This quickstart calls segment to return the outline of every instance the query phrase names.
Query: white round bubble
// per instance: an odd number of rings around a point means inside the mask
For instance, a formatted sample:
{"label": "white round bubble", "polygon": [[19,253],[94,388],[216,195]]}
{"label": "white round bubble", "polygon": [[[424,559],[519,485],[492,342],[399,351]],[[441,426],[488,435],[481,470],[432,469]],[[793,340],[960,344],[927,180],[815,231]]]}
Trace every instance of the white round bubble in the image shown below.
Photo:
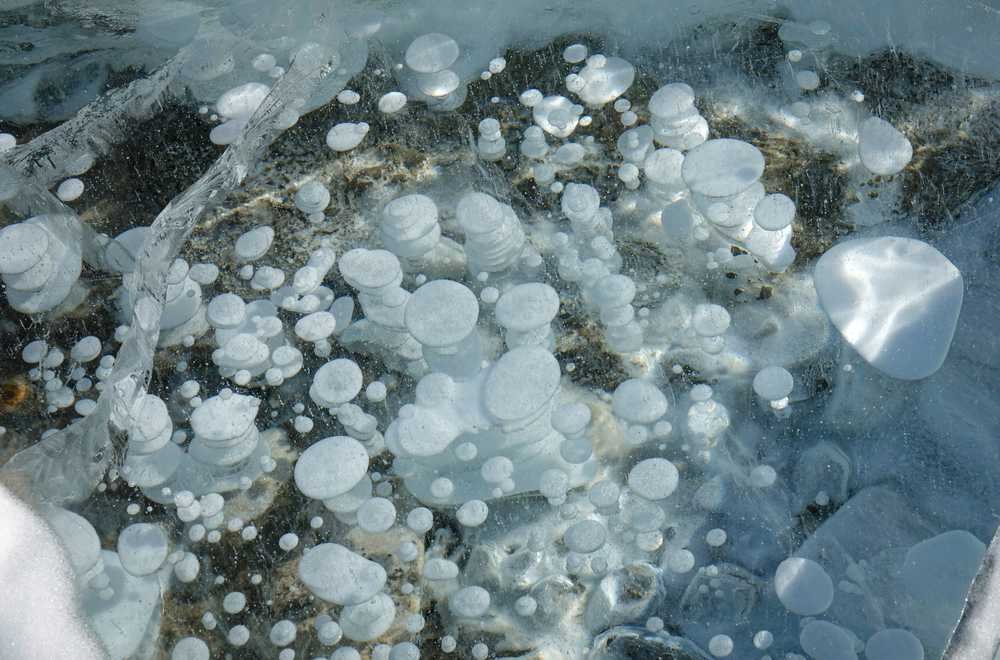
{"label": "white round bubble", "polygon": [[670,461],[660,458],[652,458],[641,461],[628,474],[628,486],[638,495],[649,500],[659,500],[668,497],[677,487],[679,480],[679,474],[676,468]]}
{"label": "white round bubble", "polygon": [[774,584],[777,595],[782,604],[791,612],[804,616],[816,616],[826,611],[833,602],[834,588],[831,578],[823,568],[815,561],[799,557],[790,557],[779,564],[775,573]]}

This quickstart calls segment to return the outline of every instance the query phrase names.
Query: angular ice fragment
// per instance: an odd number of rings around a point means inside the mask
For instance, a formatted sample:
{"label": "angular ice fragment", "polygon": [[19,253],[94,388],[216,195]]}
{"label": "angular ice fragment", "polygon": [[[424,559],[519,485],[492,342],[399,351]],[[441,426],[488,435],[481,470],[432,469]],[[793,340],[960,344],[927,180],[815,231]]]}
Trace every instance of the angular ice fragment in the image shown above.
{"label": "angular ice fragment", "polygon": [[933,657],[937,657],[965,604],[967,592],[980,566],[986,547],[977,537],[965,530],[952,530],[920,542],[908,549],[902,564],[900,579],[906,595],[905,604],[895,618],[920,635]]}
{"label": "angular ice fragment", "polygon": [[951,261],[930,245],[915,239],[886,236],[845,241],[828,250],[817,262],[814,277],[820,304],[844,339],[872,366],[891,377],[908,380],[925,378],[938,370],[947,356],[962,305],[964,286],[962,275]]}

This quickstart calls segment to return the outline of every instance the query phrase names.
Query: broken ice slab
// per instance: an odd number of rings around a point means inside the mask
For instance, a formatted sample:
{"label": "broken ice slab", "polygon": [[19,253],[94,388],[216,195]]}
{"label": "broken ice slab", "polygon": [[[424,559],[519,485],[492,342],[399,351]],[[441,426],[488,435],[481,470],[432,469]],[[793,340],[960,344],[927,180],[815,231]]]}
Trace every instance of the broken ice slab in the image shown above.
{"label": "broken ice slab", "polygon": [[836,597],[824,616],[850,628],[862,638],[874,633],[881,617],[888,614],[869,590],[867,582],[888,577],[873,575],[859,563],[891,550],[904,551],[920,541],[934,535],[935,531],[914,509],[904,496],[885,486],[871,486],[858,492],[808,538],[794,554],[820,563],[838,587]]}
{"label": "broken ice slab", "polygon": [[893,378],[912,380],[925,378],[938,370],[947,356],[962,305],[964,285],[961,273],[944,255],[928,244],[915,239],[887,236],[846,241],[828,250],[815,265],[815,284],[821,305],[846,342],[874,367]]}

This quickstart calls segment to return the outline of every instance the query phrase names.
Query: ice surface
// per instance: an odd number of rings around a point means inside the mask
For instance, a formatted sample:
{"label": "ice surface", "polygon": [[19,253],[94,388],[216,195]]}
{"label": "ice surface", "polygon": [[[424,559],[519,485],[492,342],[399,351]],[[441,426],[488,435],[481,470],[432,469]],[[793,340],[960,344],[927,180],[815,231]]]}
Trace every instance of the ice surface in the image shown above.
{"label": "ice surface", "polygon": [[[259,613],[258,593],[270,593],[273,616],[224,622],[225,634],[203,635],[212,652],[240,653],[345,640],[334,655],[410,656],[401,629],[420,645],[482,656],[493,653],[613,657],[624,649],[749,658],[751,639],[779,655],[854,657],[881,628],[905,627],[933,657],[956,613],[926,609],[928,587],[961,602],[957,579],[930,587],[907,575],[906,558],[969,574],[974,539],[991,533],[994,350],[990,217],[901,215],[954,161],[948,135],[961,135],[962,150],[981,139],[975,119],[994,91],[961,75],[923,90],[925,62],[905,59],[926,45],[896,52],[916,74],[905,81],[906,101],[858,56],[861,42],[908,42],[924,28],[894,17],[862,40],[835,15],[799,24],[814,2],[775,18],[763,3],[725,4],[726,21],[715,22],[712,3],[692,8],[641,2],[628,9],[582,0],[574,12],[548,11],[520,0],[461,11],[449,0],[369,11],[359,5],[322,14],[319,0],[288,10],[251,0],[211,6],[65,9],[82,25],[116,25],[112,50],[134,74],[181,50],[164,68],[115,96],[121,106],[90,108],[64,127],[11,147],[11,219],[64,215],[87,269],[50,316],[5,325],[26,360],[3,391],[5,447],[67,424],[4,469],[4,478],[26,467],[37,492],[103,515],[100,537],[122,544],[107,576],[159,603],[159,579],[202,602],[208,631],[227,590],[241,590],[240,612]],[[922,335],[895,364],[945,363],[918,384],[883,377],[878,361],[837,341],[817,257],[842,235],[867,236],[853,225],[858,208],[903,227],[877,231],[920,236],[961,268],[967,310],[953,313],[954,338]],[[152,226],[130,228],[131,215],[100,210],[122,153],[108,149],[159,108],[162,89],[173,81],[205,106],[193,128],[232,145],[201,182],[169,205]],[[333,541],[384,571],[382,584],[356,603],[323,615],[322,598],[288,606],[285,597],[309,588],[275,589],[316,547]],[[113,600],[101,629],[127,647],[143,636],[151,612],[94,577],[76,576],[86,602]],[[910,284],[912,271],[951,273],[931,257],[901,275],[887,259],[865,280],[878,301],[913,295],[919,329],[943,302]],[[154,565],[128,544],[135,528],[149,521],[180,545],[156,578],[130,576]],[[46,293],[48,249],[30,251],[10,290]],[[50,190],[69,175],[86,183],[78,221]],[[95,323],[106,278],[121,278],[120,318]],[[70,537],[74,570],[89,571],[95,544],[83,534]],[[946,539],[957,562],[920,558],[926,544],[951,527]],[[58,99],[20,93],[16,112],[49,112]],[[448,607],[470,588],[488,593],[487,610]],[[169,643],[201,630],[184,630],[168,585]],[[364,65],[368,38],[374,55],[355,92],[336,93]],[[608,55],[559,40],[576,27]],[[969,109],[962,131],[928,131]],[[277,129],[296,121],[297,127],[258,161]],[[448,638],[418,612],[448,614]],[[295,53],[302,34],[332,48]],[[871,113],[890,118],[919,148],[877,122]],[[329,75],[322,91],[303,83],[309,71]],[[324,457],[332,432],[352,446]],[[156,508],[124,501],[137,485]],[[740,144],[712,156],[711,135]],[[330,123],[350,120],[350,135],[337,135]],[[613,111],[586,113],[617,96]],[[61,85],[70,108],[80,90]],[[227,564],[211,548],[224,537]],[[340,103],[306,114],[336,94]],[[887,643],[912,653],[898,634]],[[248,172],[252,185],[230,194]]]}
{"label": "ice surface", "polygon": [[820,303],[846,342],[873,366],[891,377],[910,380],[928,377],[939,369],[947,356],[962,305],[964,286],[962,275],[948,259],[932,246],[919,240],[899,237],[880,237],[844,241],[826,252],[816,265],[815,280]]}

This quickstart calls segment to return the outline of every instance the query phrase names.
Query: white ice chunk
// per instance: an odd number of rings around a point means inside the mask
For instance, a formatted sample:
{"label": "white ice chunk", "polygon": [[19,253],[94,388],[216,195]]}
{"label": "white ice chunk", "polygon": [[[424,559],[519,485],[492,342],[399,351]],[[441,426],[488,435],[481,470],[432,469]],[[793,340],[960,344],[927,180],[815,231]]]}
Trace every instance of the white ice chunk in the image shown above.
{"label": "white ice chunk", "polygon": [[560,138],[565,138],[570,136],[576,128],[579,120],[579,116],[570,100],[562,96],[546,96],[532,107],[534,122],[547,133]]}
{"label": "white ice chunk", "polygon": [[358,605],[371,599],[379,593],[385,584],[387,575],[383,567],[377,563],[369,560],[341,545],[333,543],[323,543],[306,551],[299,563],[298,572],[300,579],[313,594],[325,601],[341,605]]}
{"label": "white ice chunk", "polygon": [[117,549],[122,566],[129,574],[138,577],[151,574],[158,570],[166,559],[168,552],[168,539],[161,526],[148,523],[137,523],[127,526],[118,536]]}
{"label": "white ice chunk", "polygon": [[207,317],[212,327],[223,329],[232,329],[241,325],[245,319],[246,311],[246,303],[240,296],[230,293],[225,293],[212,298],[207,307]]}
{"label": "white ice chunk", "polygon": [[80,363],[90,362],[100,356],[102,348],[100,339],[95,336],[86,336],[77,341],[71,349],[70,355],[73,360]]}
{"label": "white ice chunk", "polygon": [[658,500],[666,498],[676,490],[679,480],[679,473],[675,466],[668,460],[661,458],[651,458],[642,461],[633,467],[628,476],[628,484],[632,491],[641,497],[650,500]]}
{"label": "white ice chunk", "polygon": [[[854,638],[845,629],[826,621],[815,620],[805,624],[800,633],[799,640],[803,650],[812,658],[816,660],[857,660],[858,657],[854,650],[853,644]],[[890,657],[896,660],[896,656],[885,656],[886,660]]]}
{"label": "white ice chunk", "polygon": [[457,591],[449,597],[449,608],[456,616],[472,618],[480,617],[488,611],[491,601],[490,592],[478,586],[468,586]]}
{"label": "white ice chunk", "polygon": [[494,311],[498,322],[507,329],[519,332],[526,332],[549,324],[557,315],[560,303],[559,295],[551,286],[541,283],[526,283],[514,287],[505,292],[497,301]]}
{"label": "white ice chunk", "polygon": [[255,112],[270,92],[270,87],[260,83],[248,83],[230,89],[221,95],[215,104],[218,114],[229,119],[247,119]]}
{"label": "white ice chunk", "polygon": [[865,647],[865,655],[868,660],[875,660],[883,658],[897,660],[924,660],[924,649],[919,639],[909,631],[897,628],[881,630],[870,637]]}
{"label": "white ice chunk", "polygon": [[923,541],[911,547],[905,556],[900,577],[907,597],[902,611],[897,614],[897,620],[918,633],[936,658],[962,611],[968,590],[979,569],[986,547],[978,538],[966,530],[952,530]]}
{"label": "white ice chunk", "polygon": [[789,611],[802,616],[816,616],[826,611],[833,602],[834,590],[832,580],[825,570],[815,561],[799,557],[790,557],[779,564],[775,573],[774,584],[779,600]]}
{"label": "white ice chunk", "polygon": [[862,164],[873,173],[879,175],[892,175],[901,171],[911,160],[913,154],[912,145],[906,137],[888,122],[876,117],[870,117],[862,123],[859,129],[859,154]]}
{"label": "white ice chunk", "polygon": [[699,336],[706,337],[715,337],[724,334],[729,327],[731,321],[731,317],[726,309],[718,305],[712,304],[700,304],[695,307],[692,317],[692,325],[695,331]]}
{"label": "white ice chunk", "polygon": [[502,423],[514,422],[530,416],[549,402],[559,389],[561,373],[558,363],[549,351],[533,346],[512,349],[500,358],[486,380],[484,387],[484,404],[489,414]]}
{"label": "white ice chunk", "polygon": [[607,535],[607,531],[603,524],[595,520],[583,520],[572,525],[564,532],[563,539],[570,551],[583,554],[597,551],[605,545]]}
{"label": "white ice chunk", "polygon": [[446,69],[439,72],[419,74],[417,77],[417,86],[421,92],[431,97],[438,98],[446,97],[457,89],[461,83],[460,76],[450,69]]}
{"label": "white ice chunk", "polygon": [[938,371],[947,356],[962,305],[964,285],[961,273],[948,259],[932,246],[919,240],[897,237],[879,237],[845,241],[831,248],[817,262],[814,278],[820,304],[844,339],[870,364],[891,377],[910,380],[924,378]]}
{"label": "white ice chunk", "polygon": [[264,256],[271,247],[274,237],[274,231],[272,227],[268,226],[261,226],[244,233],[237,240],[235,244],[235,253],[238,260],[247,262],[254,261]]}
{"label": "white ice chunk", "polygon": [[317,342],[330,336],[336,330],[336,321],[334,315],[326,311],[320,311],[308,315],[297,321],[294,328],[296,336],[305,341],[312,342]]}
{"label": "white ice chunk", "polygon": [[710,197],[724,197],[740,193],[756,183],[763,173],[765,162],[763,155],[757,148],[746,142],[729,138],[710,140],[696,147],[687,153],[683,163],[682,172],[684,180],[694,192]]}
{"label": "white ice chunk", "polygon": [[371,533],[379,533],[387,531],[395,524],[396,516],[396,509],[390,500],[380,497],[375,497],[367,500],[360,506],[357,512],[358,526],[365,531]]}
{"label": "white ice chunk", "polygon": [[791,224],[794,218],[796,208],[794,202],[788,197],[779,193],[766,195],[754,208],[754,219],[757,225],[764,230],[775,231],[783,229]]}
{"label": "white ice chunk", "polygon": [[345,436],[334,436],[320,440],[306,449],[299,457],[294,469],[294,479],[297,487],[306,496],[315,499],[327,500],[351,491],[365,476],[368,470],[369,456],[363,445],[355,439]]}
{"label": "white ice chunk", "polygon": [[665,396],[656,386],[647,381],[639,379],[630,379],[621,383],[614,391],[612,402],[613,412],[624,420],[630,423],[647,424],[654,422],[666,413],[669,405]]}
{"label": "white ice chunk", "polygon": [[617,57],[591,57],[579,74],[585,85],[578,93],[583,102],[592,107],[598,107],[615,100],[627,91],[635,79],[635,69],[633,65],[625,60]]}
{"label": "white ice chunk", "polygon": [[329,362],[316,371],[309,391],[310,397],[317,404],[328,408],[332,408],[351,401],[357,396],[363,386],[363,375],[357,364],[349,359],[340,358]]}
{"label": "white ice chunk", "polygon": [[322,212],[329,204],[331,196],[326,187],[322,183],[313,180],[302,185],[296,193],[294,199],[295,206],[306,215]]}
{"label": "white ice chunk", "polygon": [[80,197],[84,191],[84,184],[79,178],[70,178],[61,182],[57,189],[56,194],[61,201],[67,202],[74,201]]}
{"label": "white ice chunk", "polygon": [[403,109],[407,101],[407,97],[402,92],[394,91],[385,94],[378,100],[378,107],[380,111],[385,114],[393,114]]}
{"label": "white ice chunk", "polygon": [[330,129],[326,136],[326,143],[329,148],[338,152],[345,152],[355,148],[361,143],[371,128],[368,123],[364,122],[353,123],[349,122],[343,122],[337,124]]}
{"label": "white ice chunk", "polygon": [[389,629],[395,618],[395,605],[391,597],[384,593],[379,593],[369,600],[359,604],[347,606],[342,610],[339,621],[344,637],[355,642],[364,642],[373,640],[379,637]]}
{"label": "white ice chunk", "polygon": [[438,348],[454,346],[469,335],[476,327],[479,311],[478,301],[474,293],[464,285],[450,280],[434,280],[418,288],[410,297],[405,309],[405,323],[408,331],[423,345]]}
{"label": "white ice chunk", "polygon": [[18,223],[9,225],[0,230],[0,273],[7,275],[20,274],[25,272],[37,264],[46,254],[49,241],[49,233],[38,224]]}
{"label": "white ice chunk", "polygon": [[414,71],[420,73],[434,73],[445,69],[452,65],[458,58],[460,50],[456,41],[447,35],[439,33],[428,33],[420,36],[413,40],[407,49],[404,57],[407,66]]}
{"label": "white ice chunk", "polygon": [[753,381],[753,389],[757,395],[768,401],[778,401],[788,396],[792,391],[794,384],[792,376],[786,369],[776,366],[769,366],[758,372]]}

